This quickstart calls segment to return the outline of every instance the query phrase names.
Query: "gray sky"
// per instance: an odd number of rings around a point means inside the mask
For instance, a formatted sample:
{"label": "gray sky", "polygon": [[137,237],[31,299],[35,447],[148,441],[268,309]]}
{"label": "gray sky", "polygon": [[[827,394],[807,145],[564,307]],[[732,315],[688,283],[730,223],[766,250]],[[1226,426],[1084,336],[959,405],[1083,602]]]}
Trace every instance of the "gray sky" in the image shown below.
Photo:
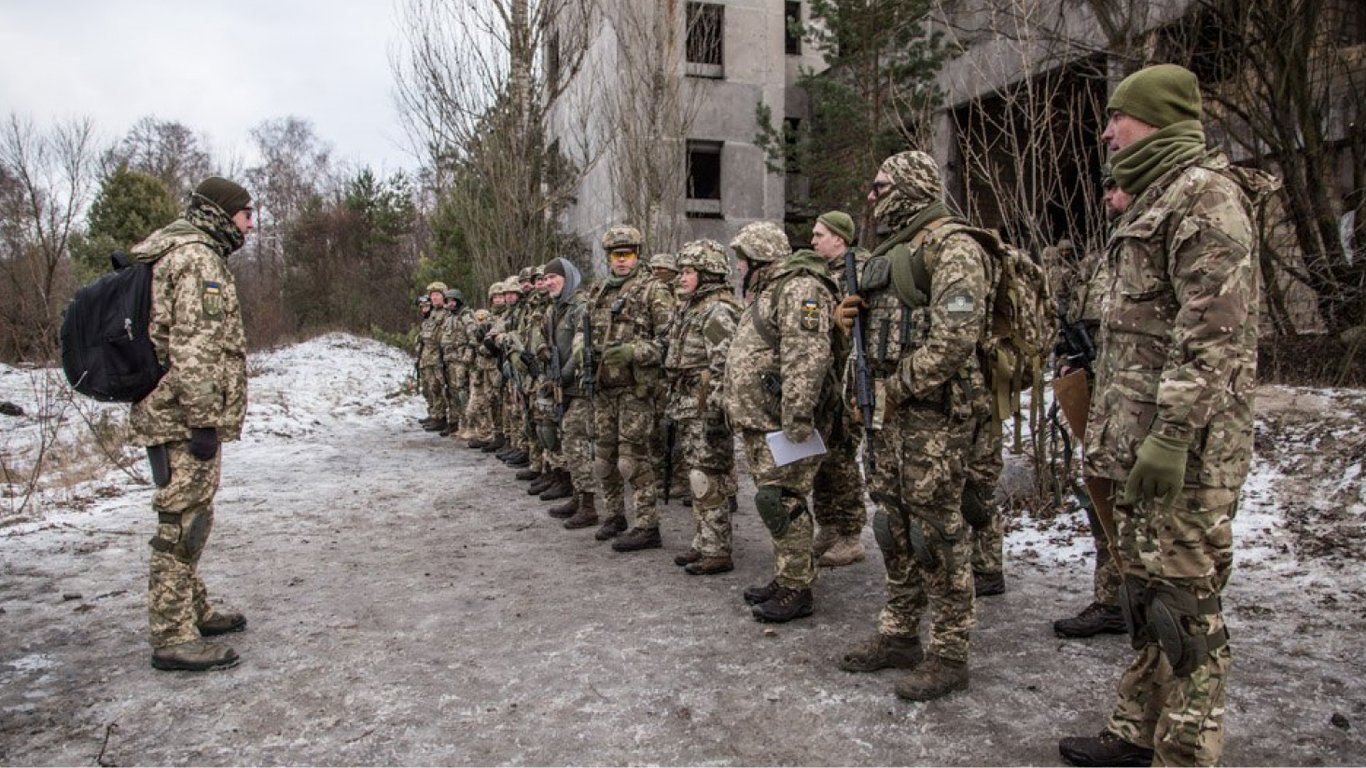
{"label": "gray sky", "polygon": [[234,0],[223,2],[156,0],[0,0],[0,119],[14,112],[44,126],[57,119],[90,116],[105,140],[122,137],[136,120],[147,115],[180,122],[208,140],[214,159],[253,162],[249,130],[263,120],[293,115],[311,121],[318,138],[332,146],[334,159],[389,172],[414,167],[395,105],[388,51],[399,43],[395,1],[324,2],[320,0]]}

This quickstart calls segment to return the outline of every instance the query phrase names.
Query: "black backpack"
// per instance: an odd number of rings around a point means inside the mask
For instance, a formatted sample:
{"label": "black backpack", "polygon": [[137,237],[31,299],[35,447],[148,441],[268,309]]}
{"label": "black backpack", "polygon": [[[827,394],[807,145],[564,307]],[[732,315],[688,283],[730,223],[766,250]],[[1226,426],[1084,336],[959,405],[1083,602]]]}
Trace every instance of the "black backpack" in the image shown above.
{"label": "black backpack", "polygon": [[76,391],[100,401],[134,403],[146,397],[155,387],[165,372],[159,363],[149,332],[152,297],[152,263],[130,263],[126,254],[116,253],[111,256],[115,271],[78,290],[65,310],[60,333],[62,364],[66,379]]}

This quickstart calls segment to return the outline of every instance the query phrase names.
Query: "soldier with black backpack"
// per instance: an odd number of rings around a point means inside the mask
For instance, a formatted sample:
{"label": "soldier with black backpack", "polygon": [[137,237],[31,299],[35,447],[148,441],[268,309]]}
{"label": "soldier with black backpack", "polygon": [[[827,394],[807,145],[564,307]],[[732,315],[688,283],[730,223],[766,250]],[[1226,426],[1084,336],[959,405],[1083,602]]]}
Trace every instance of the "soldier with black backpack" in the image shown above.
{"label": "soldier with black backpack", "polygon": [[150,336],[164,374],[151,393],[132,405],[129,422],[132,443],[147,447],[157,488],[152,501],[159,522],[151,544],[148,608],[154,668],[197,671],[234,666],[239,658],[231,648],[204,642],[201,638],[245,629],[245,616],[212,608],[196,568],[212,527],[214,498],[220,481],[220,442],[239,438],[246,410],[246,344],[235,283],[224,259],[242,246],[253,225],[251,197],[242,186],[221,177],[210,177],[198,185],[183,216],[130,249],[133,264],[152,264]]}

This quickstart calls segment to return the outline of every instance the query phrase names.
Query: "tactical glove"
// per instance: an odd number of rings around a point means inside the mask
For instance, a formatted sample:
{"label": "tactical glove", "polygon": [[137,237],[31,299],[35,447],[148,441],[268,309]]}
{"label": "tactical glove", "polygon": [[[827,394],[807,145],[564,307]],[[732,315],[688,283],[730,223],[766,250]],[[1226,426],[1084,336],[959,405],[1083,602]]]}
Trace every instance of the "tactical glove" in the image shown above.
{"label": "tactical glove", "polygon": [[860,296],[854,294],[846,297],[834,308],[834,322],[847,334],[852,333],[854,322],[866,304]]}
{"label": "tactical glove", "polygon": [[1174,502],[1183,486],[1190,441],[1158,434],[1149,434],[1138,448],[1135,463],[1129,475],[1120,502],[1126,504],[1135,504],[1161,497],[1166,504]]}
{"label": "tactical glove", "polygon": [[608,367],[613,368],[624,368],[630,366],[634,357],[633,346],[630,344],[622,344],[608,348],[603,355],[603,364]]}
{"label": "tactical glove", "polygon": [[216,428],[192,428],[189,449],[190,453],[197,459],[201,461],[208,461],[214,458],[218,452],[219,441]]}

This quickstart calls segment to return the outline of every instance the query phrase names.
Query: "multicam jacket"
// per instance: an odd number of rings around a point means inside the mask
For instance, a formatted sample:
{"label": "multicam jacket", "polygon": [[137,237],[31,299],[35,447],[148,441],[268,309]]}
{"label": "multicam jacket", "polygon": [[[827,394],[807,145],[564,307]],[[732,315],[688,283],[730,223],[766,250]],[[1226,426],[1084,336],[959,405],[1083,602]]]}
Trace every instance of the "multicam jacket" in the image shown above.
{"label": "multicam jacket", "polygon": [[1232,167],[1217,150],[1186,166],[1172,170],[1152,184],[1128,208],[1109,237],[1107,253],[1113,277],[1104,310],[1096,385],[1086,432],[1085,469],[1088,474],[1123,482],[1132,468],[1138,446],[1150,432],[1190,441],[1185,483],[1211,488],[1240,488],[1250,466],[1253,431],[1253,408],[1260,285],[1256,220],[1260,202],[1278,183],[1264,173]]}
{"label": "multicam jacket", "polygon": [[[832,311],[838,289],[823,259],[810,251],[800,251],[766,270],[771,270],[754,289],[755,299],[743,313],[727,356],[724,384],[726,406],[732,425],[738,428],[768,432],[800,425],[814,426],[817,405],[825,394],[832,365]],[[780,394],[774,393],[774,383],[782,388]]]}
{"label": "multicam jacket", "polygon": [[670,383],[669,416],[676,420],[700,418],[710,413],[723,414],[725,405],[724,382],[728,352],[742,313],[742,307],[726,284],[700,296],[689,297],[675,316],[670,327],[668,350],[664,365]]}
{"label": "multicam jacket", "polygon": [[[673,294],[638,263],[635,271],[617,286],[612,279],[603,280],[593,287],[589,298],[593,336],[593,359],[598,362],[597,387],[603,391],[635,386],[649,388],[661,378],[662,341],[676,304]],[[624,369],[615,369],[603,363],[605,349],[628,343],[632,349],[632,366]]]}
{"label": "multicam jacket", "polygon": [[422,321],[419,331],[419,365],[424,368],[441,366],[443,327],[449,314],[444,307],[433,307],[429,315]]}
{"label": "multicam jacket", "polygon": [[166,374],[149,395],[132,406],[130,416],[131,442],[145,447],[189,438],[191,428],[216,428],[221,441],[238,439],[246,412],[246,353],[244,332],[235,282],[221,253],[226,249],[207,232],[182,218],[159,230],[130,250],[134,262],[154,262],[152,273],[152,302],[149,333]]}

